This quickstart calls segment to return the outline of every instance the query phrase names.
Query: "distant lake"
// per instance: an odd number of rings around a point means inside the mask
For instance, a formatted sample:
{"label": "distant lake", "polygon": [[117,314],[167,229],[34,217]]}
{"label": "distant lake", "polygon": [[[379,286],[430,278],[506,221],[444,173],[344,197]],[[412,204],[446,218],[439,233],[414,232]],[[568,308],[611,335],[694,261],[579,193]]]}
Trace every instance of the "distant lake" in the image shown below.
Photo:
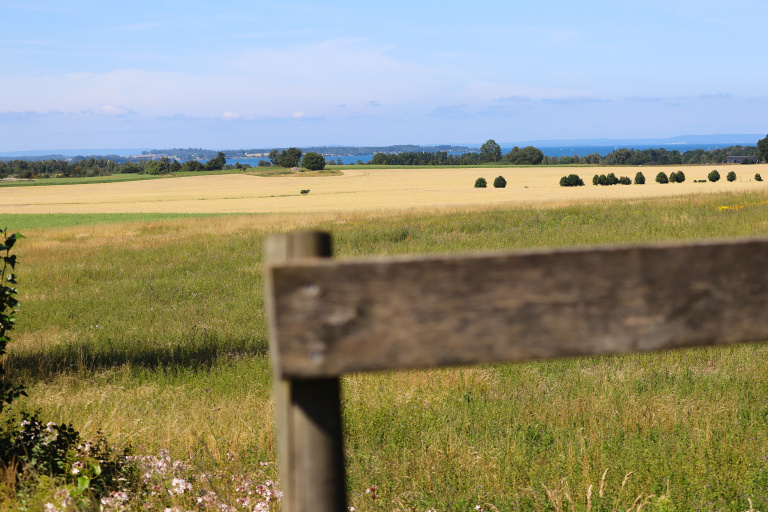
{"label": "distant lake", "polygon": [[[624,147],[631,149],[641,150],[650,149],[660,149],[659,145],[611,146],[606,146],[571,146],[549,147],[538,147],[546,156],[553,157],[573,156],[577,155],[581,157],[594,153],[604,156],[617,149]],[[711,150],[732,146],[735,144],[669,144],[662,147],[669,151],[678,150],[681,154],[687,151],[693,151],[698,149]],[[343,164],[348,165],[357,163],[358,159],[367,164],[373,158],[373,154],[367,155],[332,157],[325,157],[330,162],[336,163],[337,158],[341,158]],[[243,158],[227,158],[227,164],[234,164],[238,162],[242,164],[249,164],[252,166],[257,166],[259,161],[267,159]],[[501,146],[502,153],[505,154],[511,151],[512,147]],[[453,155],[460,155],[460,152],[454,152]]]}

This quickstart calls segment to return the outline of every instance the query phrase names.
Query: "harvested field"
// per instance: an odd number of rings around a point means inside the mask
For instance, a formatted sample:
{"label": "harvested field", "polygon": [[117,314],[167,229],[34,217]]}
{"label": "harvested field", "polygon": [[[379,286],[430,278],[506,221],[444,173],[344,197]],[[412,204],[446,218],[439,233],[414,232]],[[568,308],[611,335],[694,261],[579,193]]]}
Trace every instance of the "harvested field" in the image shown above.
{"label": "harvested field", "polygon": [[[755,190],[766,186],[766,182],[754,182],[755,172],[768,176],[768,164],[744,166],[724,165],[687,166],[603,167],[443,168],[344,169],[342,176],[312,177],[263,177],[246,174],[211,175],[128,182],[38,187],[2,188],[2,195],[9,211],[20,213],[298,213],[361,211],[525,204],[561,204],[584,200],[657,197],[701,193]],[[617,186],[591,186],[592,175],[613,173],[633,179],[637,171],[645,173],[646,185]],[[687,179],[685,183],[659,185],[654,180],[658,172],[670,173],[682,169]],[[560,176],[576,173],[588,184],[583,187],[559,187]],[[721,180],[716,183],[694,183],[694,179],[702,181],[713,168],[720,172]],[[507,180],[507,188],[495,189],[490,185],[499,174]],[[482,176],[490,183],[487,189],[473,189],[474,180]],[[736,171],[737,179],[734,183],[726,182],[725,175],[732,170]],[[303,196],[300,190],[311,190]]]}

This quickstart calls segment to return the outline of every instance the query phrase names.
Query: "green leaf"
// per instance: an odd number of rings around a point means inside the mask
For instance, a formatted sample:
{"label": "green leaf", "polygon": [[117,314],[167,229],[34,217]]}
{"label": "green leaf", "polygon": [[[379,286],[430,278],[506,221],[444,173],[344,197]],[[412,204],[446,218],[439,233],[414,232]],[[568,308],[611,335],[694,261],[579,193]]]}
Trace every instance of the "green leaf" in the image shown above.
{"label": "green leaf", "polygon": [[90,486],[90,478],[86,476],[80,476],[77,480],[77,484],[78,490],[82,491],[83,492],[88,490]]}
{"label": "green leaf", "polygon": [[16,284],[18,284],[16,280],[17,276],[14,274],[9,274],[6,279],[9,283]]}
{"label": "green leaf", "polygon": [[13,256],[8,256],[4,257],[4,261],[12,267],[10,268],[15,268],[16,260],[16,255],[11,255]]}

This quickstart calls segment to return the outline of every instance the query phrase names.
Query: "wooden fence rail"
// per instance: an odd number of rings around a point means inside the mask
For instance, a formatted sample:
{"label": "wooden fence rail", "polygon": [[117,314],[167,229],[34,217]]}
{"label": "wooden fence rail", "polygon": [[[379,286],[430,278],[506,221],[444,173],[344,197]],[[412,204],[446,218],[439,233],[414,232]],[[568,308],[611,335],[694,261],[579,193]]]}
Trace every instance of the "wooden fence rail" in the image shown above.
{"label": "wooden fence rail", "polygon": [[271,337],[271,352],[277,392],[279,452],[285,512],[341,512],[346,510],[339,396],[339,376],[349,372],[527,360],[580,355],[614,354],[702,345],[768,340],[768,240],[730,241],[449,256],[407,257],[340,261],[331,259],[331,237],[322,233],[295,233],[269,236],[265,246],[265,278]]}

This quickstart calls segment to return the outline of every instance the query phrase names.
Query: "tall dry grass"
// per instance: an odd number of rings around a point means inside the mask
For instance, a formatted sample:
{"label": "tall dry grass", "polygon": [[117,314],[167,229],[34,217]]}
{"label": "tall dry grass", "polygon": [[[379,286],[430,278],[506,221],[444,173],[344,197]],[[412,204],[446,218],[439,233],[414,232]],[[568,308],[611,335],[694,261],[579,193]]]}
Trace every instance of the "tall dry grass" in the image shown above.
{"label": "tall dry grass", "polygon": [[[682,239],[764,236],[768,233],[766,194],[750,193],[583,203],[560,206],[350,214],[151,217],[144,221],[104,215],[84,224],[81,217],[49,218],[51,228],[35,216],[3,216],[4,224],[28,236],[18,247],[21,310],[8,361],[13,377],[27,382],[30,396],[18,405],[61,422],[72,423],[88,437],[100,430],[116,445],[131,444],[137,453],[152,454],[162,449],[204,471],[254,472],[276,457],[261,279],[261,239],[273,230],[322,229],[332,232],[338,257],[600,244],[637,243]],[[742,510],[768,507],[768,377],[765,371],[766,345],[752,345],[604,358],[586,358],[519,364],[345,376],[342,380],[350,502],[360,510],[470,510],[655,510]]]}

